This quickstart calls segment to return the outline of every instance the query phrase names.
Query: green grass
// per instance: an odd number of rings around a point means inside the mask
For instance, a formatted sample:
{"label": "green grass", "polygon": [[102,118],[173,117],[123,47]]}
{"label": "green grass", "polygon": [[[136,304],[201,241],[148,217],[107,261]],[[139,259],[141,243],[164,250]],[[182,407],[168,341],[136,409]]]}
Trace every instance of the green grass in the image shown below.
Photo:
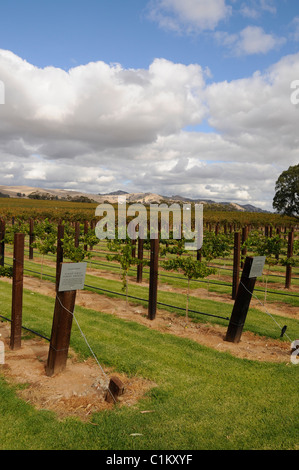
{"label": "green grass", "polygon": [[[18,398],[14,389],[0,376],[0,449],[62,449],[135,450],[256,449],[298,449],[298,405],[298,366],[290,364],[261,363],[236,358],[227,353],[220,353],[189,340],[151,330],[137,323],[124,321],[114,316],[76,307],[76,317],[92,348],[101,364],[112,367],[117,371],[150,379],[158,385],[134,407],[117,407],[113,410],[93,414],[91,425],[74,418],[58,421],[52,412],[35,410],[32,406]],[[54,306],[54,299],[24,290],[24,325],[50,336]],[[71,346],[82,358],[91,355],[75,324],[72,331]],[[0,282],[1,313],[9,317],[11,305],[11,286],[4,282]],[[141,414],[140,410],[153,410],[152,414]],[[138,432],[141,436],[129,436]]]}
{"label": "green grass", "polygon": [[[275,319],[278,325],[274,321],[267,313],[266,309],[261,304],[260,308],[250,308],[248,314],[244,328],[244,331],[250,331],[261,336],[267,336],[273,338],[279,338],[281,331],[278,326],[282,327],[287,324],[287,336],[293,340],[299,337],[299,322],[294,319],[284,317],[283,312],[283,305],[281,308],[281,315],[275,315]],[[189,318],[194,321],[199,322],[207,322],[224,326],[228,325],[226,318],[230,318],[233,305],[192,296],[191,292],[189,307]],[[87,289],[114,298],[118,298],[125,299],[121,281],[106,279],[100,275],[96,276],[87,274],[85,284]],[[169,305],[168,306],[158,305],[158,308],[175,313],[181,316],[185,316],[186,296],[184,293],[169,292],[161,290],[158,291],[158,302]],[[147,306],[148,292],[148,287],[139,285],[135,283],[129,283],[128,295],[140,299],[144,299],[144,301],[129,299],[130,302]],[[25,270],[25,274],[39,277],[40,269],[40,265],[35,262],[25,260],[25,268],[36,271],[36,274]],[[53,282],[55,281],[55,267],[43,265],[43,277]],[[268,294],[267,299],[269,302],[287,300],[284,296],[272,294]],[[299,298],[293,297],[288,297],[288,305],[299,306]],[[214,286],[209,289],[216,292],[221,293],[225,292],[223,286]],[[255,290],[254,295],[262,301],[264,294]],[[191,311],[207,313],[216,317],[197,314]],[[183,280],[173,279],[177,282],[181,282],[181,287],[184,287]],[[195,284],[198,288],[202,283],[191,282],[191,286]],[[180,309],[174,308],[169,306],[174,306]]]}

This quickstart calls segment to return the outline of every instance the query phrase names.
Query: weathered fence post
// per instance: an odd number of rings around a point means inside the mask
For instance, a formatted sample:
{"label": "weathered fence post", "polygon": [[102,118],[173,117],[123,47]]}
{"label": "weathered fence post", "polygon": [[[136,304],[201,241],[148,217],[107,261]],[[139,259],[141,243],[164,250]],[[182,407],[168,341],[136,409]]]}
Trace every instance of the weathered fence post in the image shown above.
{"label": "weathered fence post", "polygon": [[[84,235],[87,235],[88,233],[89,225],[87,220],[85,220],[84,223]],[[89,250],[88,249],[88,247],[85,243],[84,248],[85,251]]]}
{"label": "weathered fence post", "polygon": [[5,256],[5,240],[4,242],[5,236],[5,222],[6,221],[2,220],[0,222],[0,265],[3,266],[4,266]]}
{"label": "weathered fence post", "polygon": [[15,233],[14,238],[13,270],[12,297],[11,323],[11,327],[10,348],[13,350],[19,349],[21,346],[22,320],[23,296],[23,282],[24,260],[24,254],[25,234],[19,233]]}
{"label": "weathered fence post", "polygon": [[76,298],[77,289],[83,289],[85,280],[86,268],[86,263],[62,263],[59,268],[59,282],[56,294],[55,306],[52,327],[49,351],[46,369],[46,375],[51,376],[63,371],[66,366],[71,334],[72,325]]}
{"label": "weathered fence post", "polygon": [[79,247],[80,230],[80,222],[75,222],[75,247]]}
{"label": "weathered fence post", "polygon": [[29,259],[32,260],[33,258],[33,249],[32,245],[34,242],[34,223],[33,219],[30,219],[29,224]]}
{"label": "weathered fence post", "polygon": [[[248,237],[248,227],[246,226],[245,225],[242,229],[242,246],[245,243]],[[242,255],[243,257],[246,256],[247,250],[246,246],[245,245],[242,249]],[[241,263],[241,267],[242,269],[244,265],[244,261],[242,259]]]}
{"label": "weathered fence post", "polygon": [[56,297],[50,344],[48,358],[46,368],[46,375],[51,376],[64,370],[66,366],[67,359],[70,342],[71,331],[76,297],[76,291],[66,291],[64,292],[57,292]]}
{"label": "weathered fence post", "polygon": [[148,313],[148,317],[150,320],[154,320],[156,315],[157,301],[158,274],[158,266],[159,244],[159,238],[155,239],[151,239],[150,244],[151,244],[150,259],[150,269],[149,292]]}
{"label": "weathered fence post", "polygon": [[143,270],[143,262],[142,264],[143,256],[143,249],[144,241],[143,239],[139,237],[138,242],[138,260],[140,261],[137,265],[137,282],[140,283],[142,282]]}
{"label": "weathered fence post", "polygon": [[[294,229],[293,229],[289,232],[288,237],[288,243],[287,254],[287,258],[291,258],[293,255],[294,235]],[[287,265],[286,270],[285,288],[288,289],[289,289],[291,285],[292,273],[292,267],[291,265]]]}
{"label": "weathered fence post", "polygon": [[232,295],[232,299],[235,300],[237,293],[239,281],[240,271],[240,248],[241,244],[240,239],[240,232],[235,232],[234,237],[234,242],[233,263],[233,270]]}
{"label": "weathered fence post", "polygon": [[58,289],[60,277],[60,268],[61,264],[63,261],[63,249],[62,240],[64,236],[64,226],[62,225],[58,225],[57,238],[57,244],[56,263],[56,292],[58,292]]}
{"label": "weathered fence post", "polygon": [[237,294],[227,331],[225,340],[230,342],[237,343],[239,342],[241,337],[246,318],[253,292],[256,281],[256,277],[250,277],[250,272],[254,257],[247,257],[245,261],[240,283],[239,285]]}
{"label": "weathered fence post", "polygon": [[136,256],[136,239],[132,239],[131,241],[132,249],[132,258],[135,258]]}

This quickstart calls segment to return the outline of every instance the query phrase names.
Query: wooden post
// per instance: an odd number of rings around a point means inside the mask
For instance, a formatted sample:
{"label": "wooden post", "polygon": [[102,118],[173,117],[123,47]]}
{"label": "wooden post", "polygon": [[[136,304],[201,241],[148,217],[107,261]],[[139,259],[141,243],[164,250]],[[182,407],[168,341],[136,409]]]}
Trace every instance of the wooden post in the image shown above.
{"label": "wooden post", "polygon": [[5,234],[5,222],[6,221],[2,220],[0,222],[0,265],[3,266],[4,266],[5,256],[5,240],[4,242]]}
{"label": "wooden post", "polygon": [[118,377],[114,376],[115,377],[111,377],[108,389],[106,393],[105,400],[106,401],[110,403],[117,402],[118,397],[124,393],[124,386],[120,379]]}
{"label": "wooden post", "polygon": [[61,240],[63,239],[64,235],[64,226],[62,225],[58,225],[57,240],[57,244],[56,263],[56,292],[58,292],[58,289],[60,277],[60,268],[61,264],[63,261],[63,248]]}
{"label": "wooden post", "polygon": [[51,376],[63,371],[66,366],[67,359],[70,342],[71,332],[76,296],[76,291],[66,291],[64,292],[57,292],[53,319],[51,337],[47,363],[46,368],[46,375]]}
{"label": "wooden post", "polygon": [[135,258],[136,256],[136,239],[132,239],[131,241],[132,247],[132,257]]}
{"label": "wooden post", "polygon": [[80,231],[80,224],[81,223],[77,222],[75,224],[75,247],[79,247],[79,243]]}
{"label": "wooden post", "polygon": [[30,219],[29,224],[29,259],[32,260],[33,258],[33,249],[32,245],[34,242],[34,223],[33,219]]}
{"label": "wooden post", "polygon": [[[84,235],[87,235],[88,233],[88,231],[89,225],[87,220],[85,220],[84,223]],[[88,249],[88,247],[85,243],[84,248],[85,251],[89,250]]]}
{"label": "wooden post", "polygon": [[[248,227],[246,226],[245,225],[242,229],[242,245],[246,242],[248,235]],[[245,248],[244,246],[242,249],[242,256],[246,256],[247,250],[246,246]],[[244,261],[241,261],[241,267],[242,269],[244,265]]]}
{"label": "wooden post", "polygon": [[247,315],[255,284],[257,277],[249,278],[250,270],[252,265],[253,259],[252,257],[247,257],[244,264],[244,268],[242,274],[235,302],[227,331],[225,340],[234,343],[238,343],[240,340]]}
{"label": "wooden post", "polygon": [[14,238],[13,270],[12,299],[11,322],[11,328],[10,347],[12,350],[21,349],[22,316],[23,298],[23,282],[24,260],[24,254],[25,234],[19,233],[15,233]]}
{"label": "wooden post", "polygon": [[[276,235],[280,236],[278,237],[281,238],[281,229],[282,228],[278,227],[276,229]],[[275,256],[276,260],[279,260],[279,254],[278,252]]]}
{"label": "wooden post", "polygon": [[[141,238],[139,238],[138,241],[138,260],[142,261],[143,259],[143,250],[144,240]],[[137,264],[137,283],[141,283],[142,282],[143,270],[143,265],[141,262]]]}
{"label": "wooden post", "polygon": [[240,239],[240,232],[235,232],[234,237],[234,243],[233,264],[233,272],[232,293],[232,299],[235,300],[237,293],[239,281],[240,271],[240,244],[241,246]]}
{"label": "wooden post", "polygon": [[158,274],[158,266],[159,244],[159,238],[155,239],[152,239],[150,243],[151,244],[150,261],[150,271],[149,292],[148,313],[148,317],[150,320],[154,320],[156,315],[157,301]]}
{"label": "wooden post", "polygon": [[[294,229],[293,229],[289,232],[288,237],[288,241],[287,258],[291,258],[293,255],[294,235]],[[288,289],[291,287],[292,271],[292,266],[287,264],[286,271],[285,288]]]}
{"label": "wooden post", "polygon": [[196,249],[197,254],[196,257],[197,261],[200,261],[201,263],[202,259],[202,248],[201,248],[197,250]]}

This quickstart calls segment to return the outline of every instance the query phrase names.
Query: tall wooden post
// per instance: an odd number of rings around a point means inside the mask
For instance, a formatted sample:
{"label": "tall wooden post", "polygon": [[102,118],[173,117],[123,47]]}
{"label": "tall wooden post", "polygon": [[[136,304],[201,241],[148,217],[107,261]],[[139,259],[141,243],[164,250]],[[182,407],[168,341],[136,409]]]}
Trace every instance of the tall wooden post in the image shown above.
{"label": "tall wooden post", "polygon": [[232,293],[232,299],[235,300],[237,293],[239,281],[240,271],[240,245],[241,247],[240,238],[240,232],[235,232],[234,237],[234,242],[233,263],[233,272]]}
{"label": "tall wooden post", "polygon": [[132,247],[132,257],[135,258],[136,256],[136,239],[134,239],[131,241]]}
{"label": "tall wooden post", "polygon": [[58,288],[60,277],[60,268],[61,264],[63,261],[63,250],[62,241],[61,241],[64,237],[64,226],[62,225],[58,225],[57,236],[57,244],[56,263],[56,292],[58,292]]}
{"label": "tall wooden post", "polygon": [[[242,246],[245,243],[248,237],[248,227],[246,226],[245,225],[242,229]],[[242,255],[243,257],[246,256],[247,250],[246,246],[245,248],[244,246],[242,249]],[[241,268],[245,267],[244,266],[244,261],[241,261]]]}
{"label": "tall wooden post", "polygon": [[[293,229],[289,232],[288,237],[288,243],[287,254],[287,258],[291,258],[293,255],[294,235],[294,229]],[[288,289],[289,289],[291,285],[292,273],[292,267],[291,265],[287,265],[286,270],[285,288]]]}
{"label": "tall wooden post", "polygon": [[252,295],[256,281],[256,277],[250,278],[250,272],[253,261],[253,257],[247,257],[245,261],[243,270],[235,302],[227,331],[225,340],[230,342],[237,343],[239,342],[242,334],[243,329],[246,319]]}
{"label": "tall wooden post", "polygon": [[5,256],[5,241],[4,243],[5,235],[5,222],[4,220],[0,220],[0,265],[3,266],[4,266]]}
{"label": "tall wooden post", "polygon": [[33,258],[33,249],[32,245],[34,242],[34,223],[33,219],[30,219],[29,224],[29,259],[32,260]]}
{"label": "tall wooden post", "polygon": [[49,350],[46,368],[46,375],[51,376],[63,371],[66,366],[67,359],[70,342],[71,332],[76,296],[76,291],[67,291],[63,292],[57,292],[55,306]]}
{"label": "tall wooden post", "polygon": [[81,223],[77,222],[75,224],[75,247],[79,247],[80,230],[80,224]]}
{"label": "tall wooden post", "polygon": [[[139,238],[138,241],[138,260],[141,261],[143,260],[143,250],[144,240],[141,238]],[[137,264],[137,283],[141,283],[142,282],[143,272],[143,266],[142,262],[141,262]]]}
{"label": "tall wooden post", "polygon": [[[84,235],[87,235],[88,233],[88,231],[89,225],[87,220],[85,220],[84,223]],[[89,250],[88,249],[88,247],[85,243],[84,248],[85,251]]]}
{"label": "tall wooden post", "polygon": [[150,271],[149,292],[148,313],[148,317],[150,320],[154,320],[156,315],[157,303],[157,299],[158,277],[158,266],[159,244],[159,239],[151,239],[150,263]]}
{"label": "tall wooden post", "polygon": [[11,328],[10,347],[12,350],[21,349],[22,316],[23,300],[23,282],[24,260],[24,253],[25,235],[21,233],[15,233],[14,238],[13,270],[12,299],[11,322]]}

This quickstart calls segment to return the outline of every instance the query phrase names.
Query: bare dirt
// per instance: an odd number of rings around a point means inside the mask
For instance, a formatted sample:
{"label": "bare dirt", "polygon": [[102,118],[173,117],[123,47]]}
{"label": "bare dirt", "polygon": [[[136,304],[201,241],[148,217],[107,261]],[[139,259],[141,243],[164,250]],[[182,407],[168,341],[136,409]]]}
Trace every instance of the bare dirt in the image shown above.
{"label": "bare dirt", "polygon": [[[0,323],[0,333],[7,344],[5,351],[5,365],[0,366],[6,377],[14,383],[22,383],[27,385],[18,392],[23,399],[28,401],[39,409],[47,409],[55,411],[58,417],[75,416],[88,421],[93,412],[106,409],[110,409],[115,405],[105,402],[105,395],[111,375],[117,375],[125,387],[125,392],[120,398],[120,406],[131,406],[143,397],[146,391],[156,385],[139,377],[127,377],[106,369],[104,375],[93,359],[83,362],[78,361],[72,351],[65,371],[52,377],[47,377],[45,373],[45,366],[48,354],[49,343],[39,338],[23,341],[22,348],[17,351],[10,351],[9,346],[10,325],[6,323]],[[249,332],[243,332],[241,340],[237,345],[225,341],[226,327],[217,326],[209,324],[199,324],[193,323],[184,318],[162,310],[158,310],[156,319],[152,321],[147,318],[147,309],[141,306],[137,306],[120,299],[114,299],[85,290],[77,292],[76,304],[97,311],[114,315],[127,321],[135,321],[149,328],[181,337],[190,339],[218,351],[227,352],[237,357],[244,359],[277,363],[290,363],[290,344],[283,341],[260,337]],[[29,277],[24,277],[24,288],[55,298],[55,291],[54,284],[47,281]],[[202,289],[197,289],[192,295],[233,304],[229,296],[208,293]],[[283,303],[283,313],[278,306],[268,308],[273,314],[277,313],[295,318],[296,312],[292,307],[287,307]],[[160,289],[172,290],[171,286],[161,285]],[[111,276],[105,273],[106,278]]]}
{"label": "bare dirt", "polygon": [[23,340],[21,349],[13,350],[9,349],[10,326],[6,323],[0,323],[1,340],[5,342],[5,364],[0,365],[0,370],[11,384],[16,385],[24,384],[24,387],[17,387],[17,393],[24,400],[30,403],[38,409],[53,410],[60,419],[70,416],[75,416],[85,421],[89,421],[93,413],[98,411],[112,409],[115,403],[108,403],[105,399],[110,377],[117,376],[124,385],[124,394],[118,398],[118,406],[131,406],[138,402],[150,388],[154,388],[155,384],[139,377],[128,377],[122,374],[116,374],[111,370],[103,368],[104,374],[93,359],[82,362],[77,360],[75,353],[71,351],[64,371],[51,377],[47,376],[45,370],[49,349],[49,343],[42,339],[38,338]]}

